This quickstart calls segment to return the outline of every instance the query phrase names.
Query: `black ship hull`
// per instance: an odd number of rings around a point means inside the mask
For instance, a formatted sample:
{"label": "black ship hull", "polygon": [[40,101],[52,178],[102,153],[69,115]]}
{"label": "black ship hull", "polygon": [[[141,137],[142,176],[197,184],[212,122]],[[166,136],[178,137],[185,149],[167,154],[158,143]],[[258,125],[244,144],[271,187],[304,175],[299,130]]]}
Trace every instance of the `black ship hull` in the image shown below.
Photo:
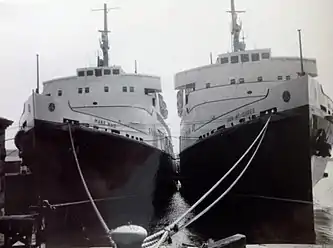
{"label": "black ship hull", "polygon": [[[85,128],[72,126],[73,137],[80,166],[92,196],[96,201],[97,206],[107,224],[110,229],[130,223],[142,226],[149,231],[152,227],[151,222],[154,217],[155,210],[163,200],[161,196],[173,191],[174,187],[172,180],[173,167],[171,155],[140,142],[128,139],[119,135],[104,133]],[[26,198],[25,203],[19,196],[13,197],[9,195],[5,208],[6,214],[14,214],[26,212],[28,205],[37,204],[39,198],[43,200],[48,200],[50,204],[55,205],[56,209],[47,213],[46,220],[46,242],[50,244],[75,246],[80,245],[97,246],[109,244],[102,227],[83,187],[74,158],[67,124],[53,124],[42,121],[35,121],[35,127],[27,132],[19,132],[16,137],[16,144],[22,154],[23,164],[29,168],[32,177],[29,187],[33,187],[33,197]]]}
{"label": "black ship hull", "polygon": [[[315,115],[310,112],[309,106],[304,106],[273,115],[262,144],[252,162],[243,176],[227,196],[223,199],[209,212],[191,227],[204,236],[218,238],[239,233],[245,234],[249,243],[315,243],[315,237],[313,211],[313,185],[322,178],[330,153],[333,129],[331,121]],[[180,153],[180,164],[182,188],[181,192],[185,199],[192,204],[224,175],[243,154],[257,136],[268,119],[268,114],[251,121],[219,132],[199,142]],[[250,152],[238,166],[204,203],[198,211],[207,206],[227,189],[244,168],[256,146]]]}

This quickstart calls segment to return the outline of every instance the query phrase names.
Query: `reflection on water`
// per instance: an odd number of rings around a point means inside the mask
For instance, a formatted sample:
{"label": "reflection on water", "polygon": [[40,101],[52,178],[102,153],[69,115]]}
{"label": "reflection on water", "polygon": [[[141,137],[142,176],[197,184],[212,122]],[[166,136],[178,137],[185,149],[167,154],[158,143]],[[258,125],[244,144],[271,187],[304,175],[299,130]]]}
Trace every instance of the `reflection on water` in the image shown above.
{"label": "reflection on water", "polygon": [[[317,238],[317,244],[328,244],[333,245],[333,162],[328,164],[327,171],[329,173],[329,177],[321,180],[314,188],[314,209],[315,227]],[[168,204],[168,207],[159,213],[156,222],[156,230],[159,230],[172,222],[180,215],[186,211],[189,207],[178,192],[173,195]],[[172,240],[174,242],[168,247],[182,247],[182,243],[187,244],[198,245],[205,241],[202,237],[193,232],[190,228],[182,231],[175,235]],[[188,216],[189,219],[194,216]]]}

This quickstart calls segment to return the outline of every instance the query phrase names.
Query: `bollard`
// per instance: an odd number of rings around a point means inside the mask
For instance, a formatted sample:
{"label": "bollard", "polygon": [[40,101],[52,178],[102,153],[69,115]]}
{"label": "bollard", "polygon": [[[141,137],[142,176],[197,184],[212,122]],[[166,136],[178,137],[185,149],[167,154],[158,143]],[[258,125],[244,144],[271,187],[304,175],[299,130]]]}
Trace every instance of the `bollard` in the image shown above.
{"label": "bollard", "polygon": [[142,245],[144,240],[147,236],[147,232],[143,227],[135,225],[124,225],[126,226],[121,226],[115,229],[111,232],[111,237],[116,244],[118,248],[141,248]]}

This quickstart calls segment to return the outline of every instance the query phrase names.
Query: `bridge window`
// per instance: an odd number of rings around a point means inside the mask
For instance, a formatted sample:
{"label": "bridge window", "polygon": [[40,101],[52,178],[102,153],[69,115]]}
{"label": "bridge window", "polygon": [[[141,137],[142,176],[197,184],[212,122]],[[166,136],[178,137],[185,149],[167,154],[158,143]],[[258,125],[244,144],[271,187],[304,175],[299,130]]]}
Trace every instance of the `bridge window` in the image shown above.
{"label": "bridge window", "polygon": [[84,77],[85,75],[85,71],[78,71],[78,77]]}
{"label": "bridge window", "polygon": [[249,54],[241,54],[241,62],[246,63],[244,62],[249,62]]}
{"label": "bridge window", "polygon": [[83,93],[83,89],[82,88],[78,88],[78,94],[82,94]]}
{"label": "bridge window", "polygon": [[236,83],[236,79],[230,79],[230,84],[235,84]]}
{"label": "bridge window", "polygon": [[58,96],[62,96],[62,90],[58,90]]}
{"label": "bridge window", "polygon": [[89,87],[85,87],[85,93],[89,93]]}
{"label": "bridge window", "polygon": [[227,57],[222,57],[224,58],[220,58],[220,63],[223,64],[229,63],[229,58]]}
{"label": "bridge window", "polygon": [[266,52],[261,54],[262,59],[269,59],[270,58],[270,54]]}
{"label": "bridge window", "polygon": [[113,74],[115,75],[119,75],[120,74],[120,70],[118,69],[113,69]]}
{"label": "bridge window", "polygon": [[286,75],[286,80],[290,80],[291,78],[291,76],[289,74],[287,77]]}
{"label": "bridge window", "polygon": [[108,86],[104,86],[104,92],[109,92],[109,87]]}
{"label": "bridge window", "polygon": [[259,61],[260,59],[259,53],[254,53],[250,55],[252,56],[251,57],[252,61]]}
{"label": "bridge window", "polygon": [[130,92],[134,92],[134,87],[132,86],[130,86]]}
{"label": "bridge window", "polygon": [[231,62],[232,64],[240,62],[239,61],[239,56],[231,56]]}
{"label": "bridge window", "polygon": [[245,81],[245,79],[244,78],[240,78],[239,81],[239,83],[244,83]]}
{"label": "bridge window", "polygon": [[87,72],[87,76],[93,76],[94,74],[93,70],[88,70]]}
{"label": "bridge window", "polygon": [[258,82],[262,82],[263,81],[263,77],[261,76],[260,76],[257,78]]}
{"label": "bridge window", "polygon": [[111,70],[109,69],[104,69],[104,75],[111,75]]}
{"label": "bridge window", "polygon": [[210,88],[210,83],[206,83],[206,88]]}
{"label": "bridge window", "polygon": [[95,69],[95,76],[98,77],[102,76],[102,69]]}
{"label": "bridge window", "polygon": [[277,79],[279,80],[283,80],[283,76],[278,76]]}
{"label": "bridge window", "polygon": [[122,90],[123,92],[127,92],[127,87],[125,86],[123,86]]}

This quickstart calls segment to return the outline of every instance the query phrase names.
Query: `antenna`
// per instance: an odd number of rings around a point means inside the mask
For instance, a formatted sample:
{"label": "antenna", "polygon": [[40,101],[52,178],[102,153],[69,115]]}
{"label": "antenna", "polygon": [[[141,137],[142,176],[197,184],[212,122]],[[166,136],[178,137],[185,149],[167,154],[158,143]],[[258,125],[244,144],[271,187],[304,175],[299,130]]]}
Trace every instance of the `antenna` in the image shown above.
{"label": "antenna", "polygon": [[109,44],[108,33],[110,32],[108,29],[107,15],[109,10],[120,9],[117,7],[111,8],[107,8],[107,4],[105,2],[104,4],[104,8],[102,9],[95,9],[91,11],[99,11],[103,10],[104,12],[104,29],[99,31],[101,34],[101,38],[100,45],[103,55],[102,66],[107,67],[109,66],[109,56],[108,52],[110,47],[109,48]]}
{"label": "antenna", "polygon": [[303,58],[302,44],[301,29],[298,29],[299,41],[300,56],[301,64],[301,74],[299,75],[303,76],[305,75],[304,71]]}
{"label": "antenna", "polygon": [[36,54],[37,69],[37,84],[36,93],[39,94],[39,56],[40,55]]}
{"label": "antenna", "polygon": [[236,11],[235,8],[235,4],[234,0],[231,0],[231,11],[226,11],[229,13],[231,13],[232,21],[232,30],[231,34],[233,41],[233,52],[242,51],[244,51],[246,46],[244,42],[240,42],[240,33],[242,30],[242,24],[238,24],[237,21],[237,14],[240,13],[245,13],[245,11]]}
{"label": "antenna", "polygon": [[137,74],[137,61],[135,59],[135,74]]}
{"label": "antenna", "polygon": [[210,64],[213,64],[212,56],[212,52],[210,52]]}

